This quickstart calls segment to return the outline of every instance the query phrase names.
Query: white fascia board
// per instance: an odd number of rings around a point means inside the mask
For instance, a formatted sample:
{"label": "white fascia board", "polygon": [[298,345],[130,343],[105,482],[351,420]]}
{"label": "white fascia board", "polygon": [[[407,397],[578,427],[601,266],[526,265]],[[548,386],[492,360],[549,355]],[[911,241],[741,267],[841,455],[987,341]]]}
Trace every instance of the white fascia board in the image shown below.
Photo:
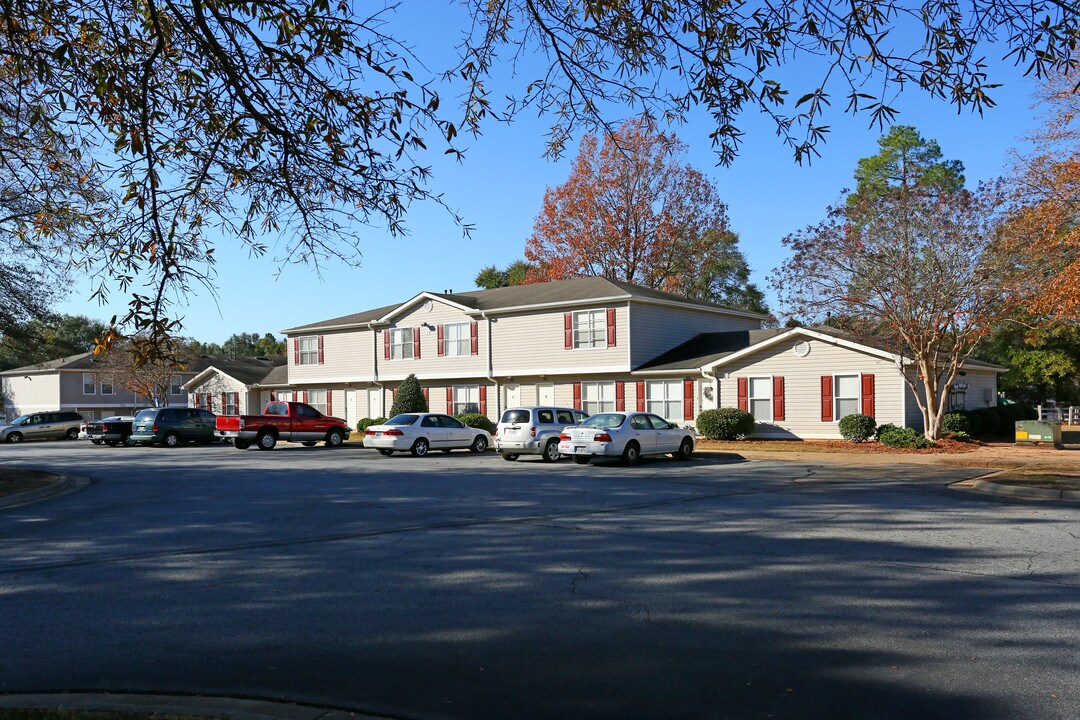
{"label": "white fascia board", "polygon": [[476,309],[465,306],[429,292],[430,291],[423,291],[400,305],[374,322],[383,323],[389,323],[391,319],[408,309],[425,300],[429,300],[453,307],[458,309],[469,315],[478,315],[480,311]]}
{"label": "white fascia board", "polygon": [[287,339],[312,335],[316,335],[322,332],[334,330],[371,329],[373,325],[379,322],[378,320],[360,322],[335,325],[327,325],[307,326],[279,331],[282,334],[286,335]]}
{"label": "white fascia board", "polygon": [[575,368],[521,368],[493,369],[493,376],[503,378],[518,378],[542,376],[552,377],[557,376],[576,376],[586,378],[600,374],[622,373],[629,374],[631,369],[626,365],[620,365],[598,366],[592,365],[587,367]]}
{"label": "white fascia board", "polygon": [[187,388],[197,383],[197,381],[201,381],[205,378],[203,377],[215,372],[241,385],[246,387],[246,384],[214,366],[209,366],[182,385]]}
{"label": "white fascia board", "polygon": [[651,376],[674,375],[683,376],[689,373],[695,375],[700,375],[701,368],[695,367],[686,367],[688,368],[659,370],[642,370],[632,371],[631,375]]}

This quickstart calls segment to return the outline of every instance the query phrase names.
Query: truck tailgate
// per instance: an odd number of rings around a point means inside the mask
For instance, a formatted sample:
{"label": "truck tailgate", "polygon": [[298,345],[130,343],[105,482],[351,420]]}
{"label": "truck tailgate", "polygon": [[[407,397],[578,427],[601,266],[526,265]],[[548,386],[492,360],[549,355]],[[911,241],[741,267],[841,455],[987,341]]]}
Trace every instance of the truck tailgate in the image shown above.
{"label": "truck tailgate", "polygon": [[231,431],[235,432],[242,429],[242,420],[240,416],[218,416],[216,419],[216,430],[221,431]]}

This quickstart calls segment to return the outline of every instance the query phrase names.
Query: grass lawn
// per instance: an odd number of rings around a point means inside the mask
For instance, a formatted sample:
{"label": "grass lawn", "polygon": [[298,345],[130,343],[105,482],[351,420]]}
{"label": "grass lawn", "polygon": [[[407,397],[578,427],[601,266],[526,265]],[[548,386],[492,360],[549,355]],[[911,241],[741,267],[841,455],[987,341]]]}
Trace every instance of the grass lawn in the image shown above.
{"label": "grass lawn", "polygon": [[26,470],[14,468],[0,468],[0,497],[36,489],[47,485],[58,480],[58,475],[34,470]]}

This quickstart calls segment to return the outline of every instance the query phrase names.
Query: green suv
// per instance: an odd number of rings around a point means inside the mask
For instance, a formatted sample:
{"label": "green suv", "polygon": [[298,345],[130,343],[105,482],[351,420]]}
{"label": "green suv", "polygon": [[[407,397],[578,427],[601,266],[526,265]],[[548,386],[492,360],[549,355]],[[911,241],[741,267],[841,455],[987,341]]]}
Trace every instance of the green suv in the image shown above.
{"label": "green suv", "polygon": [[153,408],[140,411],[134,418],[130,441],[139,444],[152,444],[159,443],[167,447],[175,447],[184,442],[211,443],[214,439],[216,415],[206,410],[183,407],[170,408]]}

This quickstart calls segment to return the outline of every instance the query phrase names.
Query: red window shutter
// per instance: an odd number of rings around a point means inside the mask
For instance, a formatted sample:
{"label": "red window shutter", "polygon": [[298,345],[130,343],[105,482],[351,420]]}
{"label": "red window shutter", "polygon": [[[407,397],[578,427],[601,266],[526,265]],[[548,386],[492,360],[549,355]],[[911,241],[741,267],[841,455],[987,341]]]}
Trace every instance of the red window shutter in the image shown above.
{"label": "red window shutter", "polygon": [[384,355],[386,360],[390,360],[391,354],[390,329],[383,329],[384,337]]}
{"label": "red window shutter", "polygon": [[321,334],[318,338],[318,364],[320,365],[324,364],[324,348],[323,337]]}
{"label": "red window shutter", "polygon": [[646,405],[645,388],[645,381],[640,381],[636,383],[636,410],[639,412],[645,412]]}
{"label": "red window shutter", "polygon": [[326,391],[326,404],[327,408],[326,413],[329,417],[333,415],[332,397],[332,392],[329,388]]}
{"label": "red window shutter", "polygon": [[739,377],[737,380],[737,408],[745,412],[749,410],[748,399],[748,378],[744,377]]}
{"label": "red window shutter", "polygon": [[616,384],[616,393],[615,397],[616,401],[616,411],[625,411],[625,383],[619,380]]}
{"label": "red window shutter", "polygon": [[396,387],[392,388],[392,400],[396,402],[396,398],[398,389],[399,388]]}
{"label": "red window shutter", "polygon": [[422,394],[424,398],[426,404],[430,403],[429,402],[429,389],[426,387],[422,387]]}
{"label": "red window shutter", "polygon": [[304,390],[301,394],[301,402],[306,403],[308,402],[308,391]]}
{"label": "red window shutter", "polygon": [[784,395],[785,385],[785,381],[783,376],[774,376],[772,380],[773,402],[773,421],[781,421],[785,420],[785,399]]}
{"label": "red window shutter", "polygon": [[573,345],[573,320],[572,313],[568,312],[564,314],[564,349],[572,349]]}
{"label": "red window shutter", "polygon": [[832,422],[834,414],[833,403],[833,380],[832,376],[821,376],[820,380],[821,384],[821,418],[822,422]]}
{"label": "red window shutter", "polygon": [[413,329],[413,353],[414,359],[421,359],[421,343],[420,339],[421,335],[419,326]]}
{"label": "red window shutter", "polygon": [[612,347],[616,346],[616,308],[607,308],[606,312],[607,338],[607,346]]}
{"label": "red window shutter", "polygon": [[446,386],[446,412],[449,416],[453,414],[453,388],[450,386]]}
{"label": "red window shutter", "polygon": [[874,417],[875,413],[875,376],[872,374],[863,374],[861,377],[861,410],[862,414]]}
{"label": "red window shutter", "polygon": [[471,355],[478,355],[479,351],[478,334],[478,322],[473,321],[470,326],[471,350]]}
{"label": "red window shutter", "polygon": [[299,338],[294,338],[294,365],[300,365],[300,359]]}
{"label": "red window shutter", "polygon": [[437,354],[439,357],[443,357],[445,353],[444,342],[444,324],[439,324],[437,327]]}
{"label": "red window shutter", "polygon": [[222,410],[223,414],[227,412],[227,393],[223,392],[222,391],[221,396]]}
{"label": "red window shutter", "polygon": [[581,382],[573,382],[573,408],[578,410],[582,409],[582,397]]}
{"label": "red window shutter", "polygon": [[487,415],[487,386],[481,385],[479,388],[479,397],[480,415]]}
{"label": "red window shutter", "polygon": [[197,392],[194,396],[194,405],[195,409],[200,407],[199,402],[199,395]]}
{"label": "red window shutter", "polygon": [[684,420],[694,420],[694,381],[686,378],[683,382]]}

